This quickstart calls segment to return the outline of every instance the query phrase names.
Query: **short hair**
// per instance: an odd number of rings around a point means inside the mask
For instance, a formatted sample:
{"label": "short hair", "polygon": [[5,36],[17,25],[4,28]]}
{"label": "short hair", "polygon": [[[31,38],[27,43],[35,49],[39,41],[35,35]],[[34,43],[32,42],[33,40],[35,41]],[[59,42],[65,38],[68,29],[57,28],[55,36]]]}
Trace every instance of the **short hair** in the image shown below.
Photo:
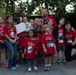
{"label": "short hair", "polygon": [[20,9],[20,6],[18,5],[16,5],[15,8],[19,7]]}
{"label": "short hair", "polygon": [[71,26],[71,22],[69,21],[68,21],[64,24],[66,25],[70,24]]}

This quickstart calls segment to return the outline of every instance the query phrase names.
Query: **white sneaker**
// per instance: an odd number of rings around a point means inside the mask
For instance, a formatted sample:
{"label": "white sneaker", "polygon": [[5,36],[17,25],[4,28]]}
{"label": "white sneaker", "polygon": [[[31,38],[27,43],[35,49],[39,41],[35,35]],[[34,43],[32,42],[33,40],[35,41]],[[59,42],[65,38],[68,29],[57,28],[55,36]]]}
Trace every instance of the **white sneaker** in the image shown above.
{"label": "white sneaker", "polygon": [[35,65],[34,68],[34,70],[37,70],[38,69]]}
{"label": "white sneaker", "polygon": [[29,66],[28,71],[31,72],[32,70],[31,66],[30,68]]}
{"label": "white sneaker", "polygon": [[17,68],[21,67],[17,64],[14,66]]}

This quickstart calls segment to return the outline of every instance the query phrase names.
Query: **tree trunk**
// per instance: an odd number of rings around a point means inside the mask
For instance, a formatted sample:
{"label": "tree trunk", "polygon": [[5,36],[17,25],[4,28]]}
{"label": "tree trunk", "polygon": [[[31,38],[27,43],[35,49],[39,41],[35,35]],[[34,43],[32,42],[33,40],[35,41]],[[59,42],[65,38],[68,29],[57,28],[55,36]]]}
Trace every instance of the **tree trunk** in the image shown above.
{"label": "tree trunk", "polygon": [[6,14],[8,14],[9,4],[9,0],[5,0],[6,6]]}

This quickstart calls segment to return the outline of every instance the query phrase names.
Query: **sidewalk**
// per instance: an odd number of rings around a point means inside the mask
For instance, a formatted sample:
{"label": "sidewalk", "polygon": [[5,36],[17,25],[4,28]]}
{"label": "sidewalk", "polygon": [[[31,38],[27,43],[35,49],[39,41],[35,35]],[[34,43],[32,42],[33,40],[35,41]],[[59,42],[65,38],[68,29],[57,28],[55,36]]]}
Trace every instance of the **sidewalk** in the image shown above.
{"label": "sidewalk", "polygon": [[37,67],[39,68],[38,71],[34,71],[30,72],[27,71],[27,66],[25,65],[21,65],[19,69],[16,70],[18,71],[12,71],[4,67],[0,67],[0,75],[76,75],[76,61],[73,61],[66,64],[67,65],[62,64],[58,65],[56,64],[52,64],[52,68],[51,71],[47,71],[46,73],[43,69],[45,67],[41,66]]}

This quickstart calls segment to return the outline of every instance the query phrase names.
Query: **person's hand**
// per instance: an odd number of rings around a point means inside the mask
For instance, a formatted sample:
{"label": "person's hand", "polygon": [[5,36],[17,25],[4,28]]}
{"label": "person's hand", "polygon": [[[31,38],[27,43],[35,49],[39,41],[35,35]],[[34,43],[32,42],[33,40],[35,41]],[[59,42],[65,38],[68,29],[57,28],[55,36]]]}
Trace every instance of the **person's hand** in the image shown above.
{"label": "person's hand", "polygon": [[2,40],[0,40],[1,43],[4,43],[4,41]]}
{"label": "person's hand", "polygon": [[74,46],[76,43],[76,42],[72,42],[72,46]]}
{"label": "person's hand", "polygon": [[44,50],[45,54],[47,51],[45,48]]}
{"label": "person's hand", "polygon": [[10,39],[10,42],[13,44],[17,43],[16,42],[15,38],[14,40]]}
{"label": "person's hand", "polygon": [[16,43],[16,39],[14,39],[13,42],[14,45]]}
{"label": "person's hand", "polygon": [[76,30],[72,27],[71,30],[74,31]]}

